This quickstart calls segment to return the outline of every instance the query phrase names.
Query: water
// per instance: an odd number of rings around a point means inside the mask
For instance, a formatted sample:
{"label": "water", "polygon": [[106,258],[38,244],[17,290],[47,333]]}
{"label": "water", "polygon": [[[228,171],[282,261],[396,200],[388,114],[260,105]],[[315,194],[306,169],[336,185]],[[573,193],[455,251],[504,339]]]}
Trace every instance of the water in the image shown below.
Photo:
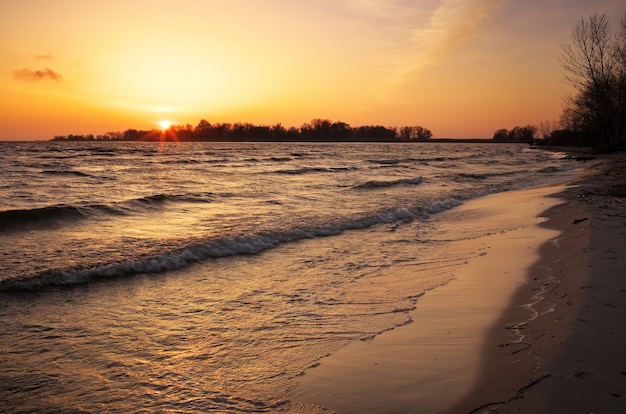
{"label": "water", "polygon": [[524,145],[435,144],[149,143],[0,143],[0,324],[0,412],[269,412],[294,410],[285,396],[306,369],[348,342],[366,339],[409,322],[408,315],[425,292],[448,282],[473,253],[446,251],[448,241],[470,237],[458,227],[438,225],[435,214],[478,196],[564,179],[577,165],[555,153],[533,150]]}

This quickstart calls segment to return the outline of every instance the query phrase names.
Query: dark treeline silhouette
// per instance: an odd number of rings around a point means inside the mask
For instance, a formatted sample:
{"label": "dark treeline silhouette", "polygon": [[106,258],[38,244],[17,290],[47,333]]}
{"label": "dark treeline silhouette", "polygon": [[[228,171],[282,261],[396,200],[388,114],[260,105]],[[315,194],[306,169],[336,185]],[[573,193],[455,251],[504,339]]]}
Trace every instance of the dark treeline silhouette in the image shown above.
{"label": "dark treeline silhouette", "polygon": [[501,129],[497,130],[494,134],[493,139],[498,142],[525,142],[531,144],[535,143],[536,137],[537,127],[533,125],[528,125],[523,127],[517,126],[510,130],[505,129]]}
{"label": "dark treeline silhouette", "polygon": [[561,120],[561,129],[555,130],[550,138],[551,143],[592,146],[598,149],[626,148],[626,16],[622,17],[620,31],[613,33],[607,15],[592,14],[588,19],[583,18],[574,25],[571,34],[571,43],[562,46],[561,63],[566,74],[566,81],[574,87],[575,93],[567,98]]}
{"label": "dark treeline silhouette", "polygon": [[217,123],[213,124],[203,119],[194,128],[190,125],[175,125],[164,131],[158,130],[141,130],[131,129],[121,132],[110,132],[100,135],[78,135],[54,136],[53,141],[160,141],[169,140],[187,142],[217,142],[221,141],[232,142],[345,142],[402,142],[425,141],[430,140],[432,136],[431,131],[421,126],[394,128],[389,128],[381,126],[368,126],[352,127],[348,124],[343,122],[333,122],[322,119],[316,119],[298,128],[286,128],[280,124],[269,126],[260,126],[247,123]]}
{"label": "dark treeline silhouette", "polygon": [[[565,81],[574,87],[574,94],[566,98],[560,121],[547,121],[540,124],[539,128],[531,125],[524,127],[516,127],[511,130],[501,129],[494,133],[494,140],[501,142],[526,142],[537,144],[593,147],[600,150],[626,149],[626,15],[621,21],[620,30],[616,33],[612,32],[607,14],[594,14],[587,18],[583,18],[573,26],[570,43],[563,45],[560,60],[565,73]],[[537,136],[538,129],[542,136]]]}

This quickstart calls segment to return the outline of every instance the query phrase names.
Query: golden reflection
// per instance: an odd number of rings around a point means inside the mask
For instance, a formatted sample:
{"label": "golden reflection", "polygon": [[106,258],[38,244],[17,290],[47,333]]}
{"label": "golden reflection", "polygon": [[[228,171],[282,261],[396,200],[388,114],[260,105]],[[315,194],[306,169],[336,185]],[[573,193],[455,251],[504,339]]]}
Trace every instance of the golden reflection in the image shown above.
{"label": "golden reflection", "polygon": [[164,142],[170,140],[174,142],[180,142],[176,134],[175,130],[171,129],[173,128],[169,128],[161,132],[159,142]]}

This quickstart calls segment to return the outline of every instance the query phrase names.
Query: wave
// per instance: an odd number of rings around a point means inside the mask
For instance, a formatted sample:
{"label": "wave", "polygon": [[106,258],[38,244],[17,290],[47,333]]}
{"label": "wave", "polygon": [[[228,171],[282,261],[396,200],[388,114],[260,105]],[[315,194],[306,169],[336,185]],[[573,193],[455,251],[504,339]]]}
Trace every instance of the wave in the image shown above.
{"label": "wave", "polygon": [[153,254],[134,258],[123,262],[94,264],[88,267],[55,269],[19,278],[8,279],[0,281],[0,291],[38,291],[53,287],[65,287],[113,278],[143,274],[153,274],[182,269],[204,260],[239,255],[255,255],[283,244],[309,239],[333,236],[351,230],[359,230],[382,224],[388,224],[398,222],[408,222],[418,219],[425,219],[431,214],[438,213],[461,204],[460,200],[451,198],[431,204],[426,208],[402,208],[349,218],[339,221],[322,225],[270,231],[253,234],[222,237],[193,241],[182,247],[158,254]]}
{"label": "wave", "polygon": [[477,173],[471,174],[473,173],[461,173],[456,175],[457,178],[461,179],[465,179],[482,180],[486,179],[490,176],[487,174],[483,174]]}
{"label": "wave", "polygon": [[48,175],[70,176],[83,177],[96,178],[98,178],[94,176],[89,174],[78,171],[70,170],[45,170],[40,173]]}
{"label": "wave", "polygon": [[410,178],[402,179],[387,181],[376,181],[378,180],[369,181],[363,184],[358,185],[353,188],[358,189],[371,189],[386,188],[401,185],[420,185],[423,181],[423,177],[418,177],[416,178]]}
{"label": "wave", "polygon": [[199,160],[195,159],[179,159],[177,160],[172,160],[160,161],[161,164],[166,165],[170,165],[174,164],[178,165],[191,164],[199,164],[203,163]]}
{"label": "wave", "polygon": [[399,159],[381,159],[377,160],[373,159],[368,161],[371,163],[383,165],[395,165],[401,162],[400,161]]}
{"label": "wave", "polygon": [[326,168],[320,167],[305,167],[305,168],[277,170],[276,173],[281,174],[295,175],[299,175],[309,173],[319,173],[330,172],[330,170]]}
{"label": "wave", "polygon": [[435,162],[454,161],[463,160],[463,161],[467,160],[468,156],[436,156],[434,157],[430,157],[408,158],[402,161],[408,162],[412,162],[423,163],[427,164],[431,162]]}
{"label": "wave", "polygon": [[276,162],[288,162],[292,160],[292,158],[288,157],[271,157],[263,161]]}
{"label": "wave", "polygon": [[166,203],[173,202],[202,203],[211,201],[213,193],[202,193],[200,194],[176,195],[158,194],[120,202],[107,204],[64,205],[56,205],[30,209],[21,209],[0,211],[0,231],[16,231],[46,229],[67,223],[102,215],[125,215],[142,212],[160,207]]}
{"label": "wave", "polygon": [[505,171],[507,172],[493,173],[460,173],[455,175],[455,180],[484,180],[493,177],[502,177],[511,175],[515,175],[521,173],[518,171]]}
{"label": "wave", "polygon": [[278,170],[275,172],[281,174],[296,175],[300,175],[310,173],[328,173],[343,172],[353,170],[353,168],[339,167],[334,168],[316,167],[303,167],[305,168],[290,169]]}
{"label": "wave", "polygon": [[554,173],[558,172],[562,170],[563,169],[555,166],[549,166],[538,170],[539,173],[546,173],[551,174],[549,173]]}
{"label": "wave", "polygon": [[0,212],[0,231],[7,231],[27,229],[34,227],[46,227],[53,224],[59,220],[76,220],[84,217],[85,213],[77,206],[61,205],[39,208],[24,210],[8,210]]}
{"label": "wave", "polygon": [[205,193],[201,193],[178,195],[158,194],[139,198],[123,202],[125,204],[144,203],[150,205],[161,204],[171,202],[173,203],[178,202],[199,203],[206,202],[210,202],[215,194],[208,192]]}

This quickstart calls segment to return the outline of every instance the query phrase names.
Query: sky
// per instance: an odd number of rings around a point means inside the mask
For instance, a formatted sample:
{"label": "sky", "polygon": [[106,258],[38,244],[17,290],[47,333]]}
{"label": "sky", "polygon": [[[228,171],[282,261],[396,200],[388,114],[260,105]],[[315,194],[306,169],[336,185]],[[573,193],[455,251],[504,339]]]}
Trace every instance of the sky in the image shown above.
{"label": "sky", "polygon": [[157,128],[160,121],[196,126],[202,118],[212,123],[237,122],[298,127],[317,118],[346,122],[351,125],[422,126],[431,130],[436,138],[490,138],[497,129],[558,120],[564,98],[569,92],[559,60],[562,44],[569,42],[573,24],[595,12],[608,14],[615,30],[626,11],[623,0],[233,0],[118,0],[96,1],[74,0],[3,0],[0,9],[0,140],[44,140],[67,134],[100,134],[110,131]]}

